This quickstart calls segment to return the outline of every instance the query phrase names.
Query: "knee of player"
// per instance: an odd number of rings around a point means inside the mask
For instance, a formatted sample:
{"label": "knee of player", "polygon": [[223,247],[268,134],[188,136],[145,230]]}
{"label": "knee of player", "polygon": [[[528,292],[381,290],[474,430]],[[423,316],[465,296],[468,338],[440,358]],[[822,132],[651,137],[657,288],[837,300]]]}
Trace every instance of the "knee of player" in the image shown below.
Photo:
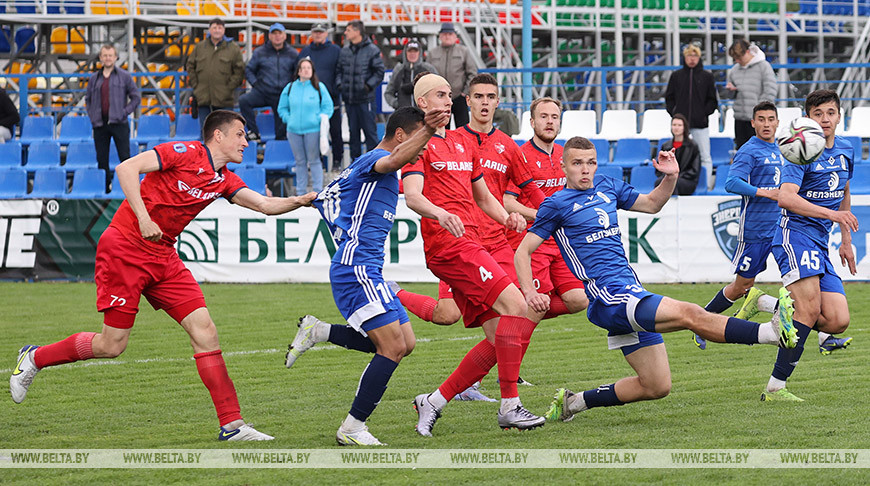
{"label": "knee of player", "polygon": [[680,315],[683,322],[681,327],[688,329],[693,329],[707,318],[710,314],[697,304],[687,303],[683,303]]}
{"label": "knee of player", "polygon": [[101,340],[99,347],[94,346],[93,350],[95,357],[104,358],[115,358],[121,355],[125,350],[127,345],[127,341],[117,341]]}
{"label": "knee of player", "polygon": [[438,305],[433,313],[433,317],[432,322],[437,325],[447,326],[452,325],[458,321],[461,317],[460,311],[455,306],[451,307]]}
{"label": "knee of player", "polygon": [[411,354],[415,348],[416,342],[416,341],[413,337],[410,342],[406,341],[405,346],[405,348],[403,356],[407,356]]}
{"label": "knee of player", "polygon": [[570,313],[574,314],[582,311],[587,308],[589,303],[588,299],[584,293],[578,293],[566,299],[565,296],[562,296],[564,302]]}
{"label": "knee of player", "polygon": [[653,388],[650,391],[653,399],[660,399],[668,396],[671,390],[672,384],[670,379],[667,379],[655,384]]}
{"label": "knee of player", "polygon": [[850,321],[848,313],[842,316],[838,316],[834,319],[830,320],[827,325],[825,331],[831,334],[838,334],[842,333],[846,331],[849,325]]}

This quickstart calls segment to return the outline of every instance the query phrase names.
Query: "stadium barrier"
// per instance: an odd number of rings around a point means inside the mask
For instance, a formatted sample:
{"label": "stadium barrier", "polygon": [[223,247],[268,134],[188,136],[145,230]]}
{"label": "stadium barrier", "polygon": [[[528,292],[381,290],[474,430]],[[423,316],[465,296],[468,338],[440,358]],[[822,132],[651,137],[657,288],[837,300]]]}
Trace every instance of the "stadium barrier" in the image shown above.
{"label": "stadium barrier", "polygon": [[[329,264],[336,247],[316,209],[306,207],[283,216],[266,217],[220,200],[204,210],[180,235],[176,248],[197,280],[208,282],[327,282]],[[673,198],[659,214],[653,215],[620,211],[619,216],[621,235],[628,259],[643,283],[718,282],[731,280],[730,258],[737,241],[740,199],[735,197],[694,196]],[[0,200],[0,279],[36,280],[57,279],[92,280],[96,243],[120,204],[121,200]],[[419,215],[412,212],[401,199],[385,249],[384,275],[388,280],[432,282],[437,281],[425,266]],[[861,230],[853,235],[859,274],[852,276],[838,264],[839,229],[834,227],[829,253],[843,280],[870,280],[870,259],[866,259],[870,224],[870,196],[852,196],[852,210],[859,220]],[[780,276],[772,256],[758,281],[777,282]]]}

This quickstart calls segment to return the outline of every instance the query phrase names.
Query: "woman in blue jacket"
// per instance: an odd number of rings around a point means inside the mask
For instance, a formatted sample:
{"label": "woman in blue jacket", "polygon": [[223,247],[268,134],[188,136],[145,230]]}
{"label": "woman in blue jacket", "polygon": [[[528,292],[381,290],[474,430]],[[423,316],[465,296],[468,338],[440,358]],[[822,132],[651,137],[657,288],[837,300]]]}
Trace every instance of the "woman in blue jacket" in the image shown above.
{"label": "woman in blue jacket", "polygon": [[321,117],[329,118],[333,112],[333,102],[326,86],[318,81],[313,63],[310,58],[306,57],[298,61],[296,68],[296,80],[284,87],[279,99],[278,114],[287,126],[287,136],[296,164],[296,184],[297,194],[307,193],[308,171],[311,171],[312,190],[318,192],[323,189],[323,169],[321,163],[320,143]]}

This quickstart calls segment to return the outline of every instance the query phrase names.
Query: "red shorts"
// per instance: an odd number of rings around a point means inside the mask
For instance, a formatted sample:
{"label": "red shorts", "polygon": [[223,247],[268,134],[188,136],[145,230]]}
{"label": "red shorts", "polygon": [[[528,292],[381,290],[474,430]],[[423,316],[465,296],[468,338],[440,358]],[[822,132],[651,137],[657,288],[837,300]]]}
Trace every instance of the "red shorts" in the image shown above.
{"label": "red shorts", "polygon": [[[442,282],[438,292],[440,297],[445,286],[452,290],[454,299],[462,315],[466,327],[477,327],[487,320],[486,315],[492,312],[491,308],[503,290],[511,284],[511,278],[495,260],[480,244],[460,237],[453,245],[444,248],[435,255],[427,259],[427,266]],[[497,315],[493,313],[489,317]]]}
{"label": "red shorts", "polygon": [[568,268],[557,247],[554,253],[552,248],[546,247],[538,247],[540,248],[531,254],[531,267],[535,285],[538,292],[545,294],[555,290],[558,295],[561,295],[568,291],[575,289],[583,289],[584,285]]}
{"label": "red shorts", "polygon": [[205,307],[204,296],[198,284],[174,250],[159,256],[147,252],[121,234],[119,230],[111,226],[105,230],[99,241],[96,254],[95,279],[97,290],[97,310],[105,313],[104,322],[108,326],[125,329],[132,327],[141,295],[144,295],[154,309],[163,309],[179,322],[196,308]]}

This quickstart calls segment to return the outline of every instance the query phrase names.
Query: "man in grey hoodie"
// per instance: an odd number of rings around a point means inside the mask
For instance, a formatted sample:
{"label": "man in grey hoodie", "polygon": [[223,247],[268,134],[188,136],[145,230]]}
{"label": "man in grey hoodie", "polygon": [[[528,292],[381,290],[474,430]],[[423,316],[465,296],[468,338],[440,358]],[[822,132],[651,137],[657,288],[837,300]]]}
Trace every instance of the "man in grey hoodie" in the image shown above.
{"label": "man in grey hoodie", "polygon": [[404,48],[402,61],[396,64],[393,70],[392,76],[385,91],[385,98],[388,104],[395,109],[407,106],[415,106],[413,98],[414,79],[419,73],[426,72],[434,74],[439,74],[433,65],[422,60],[420,45],[417,41],[411,41]]}
{"label": "man in grey hoodie", "polygon": [[750,43],[743,39],[739,39],[733,43],[729,49],[729,54],[736,63],[728,72],[726,88],[736,94],[733,107],[735,122],[735,143],[737,150],[756,133],[751,124],[753,113],[753,107],[761,101],[775,101],[777,91],[776,78],[773,70],[764,53],[755,45]]}

